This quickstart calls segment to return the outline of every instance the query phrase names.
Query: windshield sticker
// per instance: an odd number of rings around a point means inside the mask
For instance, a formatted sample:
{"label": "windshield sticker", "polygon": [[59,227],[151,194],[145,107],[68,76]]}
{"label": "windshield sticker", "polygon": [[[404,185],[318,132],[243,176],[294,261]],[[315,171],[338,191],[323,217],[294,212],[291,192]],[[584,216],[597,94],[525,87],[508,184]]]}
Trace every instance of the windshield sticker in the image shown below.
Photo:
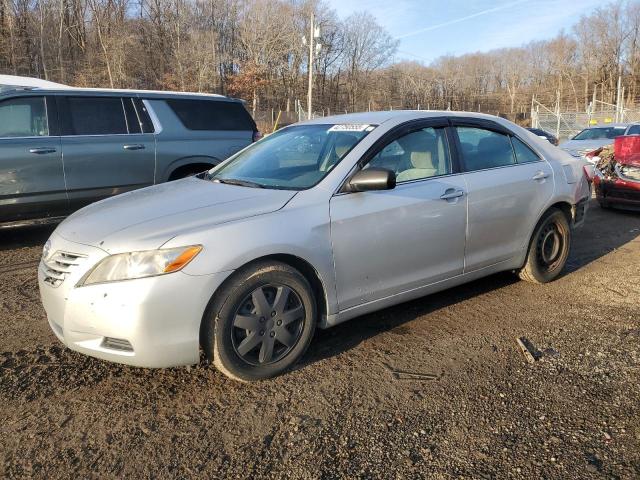
{"label": "windshield sticker", "polygon": [[368,124],[338,124],[331,127],[328,131],[331,132],[355,132],[370,131],[375,127]]}

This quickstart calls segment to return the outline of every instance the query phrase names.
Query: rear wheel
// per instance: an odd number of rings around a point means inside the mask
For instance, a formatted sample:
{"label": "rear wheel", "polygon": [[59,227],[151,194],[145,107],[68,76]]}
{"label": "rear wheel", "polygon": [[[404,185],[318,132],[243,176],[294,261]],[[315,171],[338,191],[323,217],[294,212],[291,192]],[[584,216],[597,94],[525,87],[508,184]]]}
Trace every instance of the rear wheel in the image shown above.
{"label": "rear wheel", "polygon": [[558,209],[550,209],[538,223],[531,239],[526,261],[519,273],[520,278],[527,281],[540,284],[550,282],[559,276],[565,265],[569,254],[571,238],[571,231],[566,215]]}
{"label": "rear wheel", "polygon": [[221,372],[235,380],[252,381],[273,377],[287,370],[297,362],[309,346],[316,327],[316,304],[312,288],[302,274],[288,265],[277,262],[257,264],[237,272],[218,295],[210,307],[205,319],[203,345],[207,355]]}

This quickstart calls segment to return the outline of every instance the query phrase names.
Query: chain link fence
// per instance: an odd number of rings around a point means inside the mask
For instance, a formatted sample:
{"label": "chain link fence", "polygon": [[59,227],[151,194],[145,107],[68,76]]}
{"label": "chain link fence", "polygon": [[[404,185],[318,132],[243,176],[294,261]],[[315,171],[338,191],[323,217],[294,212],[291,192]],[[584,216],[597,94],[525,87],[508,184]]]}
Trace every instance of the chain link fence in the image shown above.
{"label": "chain link fence", "polygon": [[599,108],[592,112],[577,112],[573,111],[557,112],[539,105],[531,111],[531,123],[532,127],[541,129],[553,134],[561,140],[571,138],[584,129],[590,126],[605,126],[612,123],[629,123],[640,122],[640,107],[626,108],[619,111],[613,105],[606,108]]}
{"label": "chain link fence", "polygon": [[[291,111],[274,109],[250,111],[257,125],[259,130],[265,134],[271,133],[278,129],[296,122],[307,120],[308,116],[307,112],[303,107],[301,102],[296,100]],[[331,114],[329,110],[313,111],[310,118],[320,118]]]}

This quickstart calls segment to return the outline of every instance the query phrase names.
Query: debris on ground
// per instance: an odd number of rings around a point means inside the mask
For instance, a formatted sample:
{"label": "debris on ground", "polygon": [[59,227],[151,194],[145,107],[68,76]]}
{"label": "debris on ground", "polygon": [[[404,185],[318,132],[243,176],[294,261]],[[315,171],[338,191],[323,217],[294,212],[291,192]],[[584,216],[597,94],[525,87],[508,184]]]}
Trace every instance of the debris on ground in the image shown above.
{"label": "debris on ground", "polygon": [[526,337],[517,337],[516,340],[520,348],[528,363],[533,363],[541,357],[541,353],[535,347]]}

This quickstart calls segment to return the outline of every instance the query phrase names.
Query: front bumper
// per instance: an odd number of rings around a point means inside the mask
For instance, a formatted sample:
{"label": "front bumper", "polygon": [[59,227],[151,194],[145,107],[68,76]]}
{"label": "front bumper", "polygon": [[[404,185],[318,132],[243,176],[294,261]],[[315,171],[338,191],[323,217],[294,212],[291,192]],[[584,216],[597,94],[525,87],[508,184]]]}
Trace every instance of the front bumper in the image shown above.
{"label": "front bumper", "polygon": [[640,209],[640,182],[626,180],[618,178],[605,178],[595,177],[594,181],[596,196],[599,201],[606,204],[618,205],[636,209]]}
{"label": "front bumper", "polygon": [[50,279],[49,262],[40,261],[38,276],[41,298],[51,328],[60,341],[72,350],[106,360],[142,367],[168,367],[193,364],[199,362],[199,333],[202,317],[211,296],[228,275],[228,272],[208,275],[193,276],[180,272],[155,277],[79,287],[74,287],[85,272],[108,254],[100,249],[69,242],[54,234],[51,239],[51,256],[58,251],[70,252],[80,256],[79,264],[72,268],[61,283],[54,285]]}

